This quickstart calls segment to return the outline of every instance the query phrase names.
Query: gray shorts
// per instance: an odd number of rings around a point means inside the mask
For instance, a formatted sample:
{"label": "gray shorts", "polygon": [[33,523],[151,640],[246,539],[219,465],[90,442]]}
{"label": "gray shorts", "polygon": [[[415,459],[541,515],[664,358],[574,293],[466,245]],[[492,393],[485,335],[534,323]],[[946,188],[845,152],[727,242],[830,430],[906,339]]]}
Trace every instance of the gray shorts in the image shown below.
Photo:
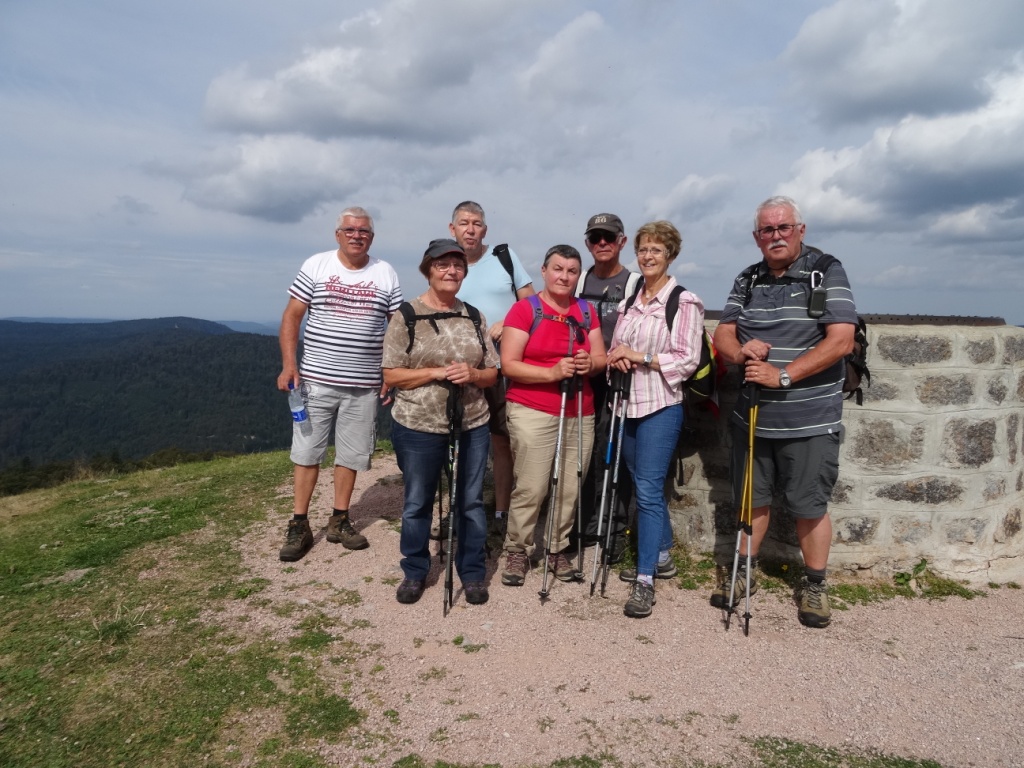
{"label": "gray shorts", "polygon": [[380,390],[361,387],[335,386],[304,380],[301,386],[306,401],[311,429],[310,435],[303,434],[298,423],[293,425],[293,437],[290,458],[294,464],[305,466],[319,465],[325,457],[332,427],[336,446],[335,464],[356,471],[364,471],[370,469],[370,458],[376,443],[375,424]]}
{"label": "gray shorts", "polygon": [[[773,439],[759,438],[755,439],[753,473],[753,508],[770,506],[775,492],[781,495],[784,508],[796,518],[815,519],[825,516],[833,488],[838,478],[840,435],[836,433],[793,439]],[[731,472],[734,503],[738,509],[741,502],[747,450],[748,434],[745,428],[734,424],[732,430]]]}

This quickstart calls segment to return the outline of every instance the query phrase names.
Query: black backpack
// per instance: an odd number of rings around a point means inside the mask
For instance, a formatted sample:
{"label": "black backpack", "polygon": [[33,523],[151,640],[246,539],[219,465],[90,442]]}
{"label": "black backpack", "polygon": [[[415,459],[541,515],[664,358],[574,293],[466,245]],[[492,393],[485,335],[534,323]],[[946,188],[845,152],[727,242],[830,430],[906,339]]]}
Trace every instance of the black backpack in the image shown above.
{"label": "black backpack", "polygon": [[[763,262],[756,263],[747,268],[741,274],[741,278],[747,279],[743,304],[745,308],[751,300],[753,288],[759,284],[780,284],[784,285],[801,284],[810,286],[808,312],[810,317],[820,317],[824,311],[825,290],[823,286],[824,274],[835,264],[842,264],[835,257],[811,246],[807,246],[809,251],[819,255],[809,274],[803,277],[775,276],[767,272],[761,273],[760,268]],[[869,345],[866,334],[866,324],[862,316],[858,315],[852,352],[845,357],[845,376],[842,390],[847,399],[855,398],[858,405],[863,405],[862,378],[870,387],[870,372],[867,365],[866,354]]]}
{"label": "black backpack", "polygon": [[435,333],[440,333],[437,324],[437,320],[457,318],[466,318],[472,321],[485,359],[487,352],[482,327],[481,315],[478,309],[464,301],[467,315],[456,312],[436,312],[424,315],[417,315],[414,308],[410,302],[403,302],[398,309],[403,317],[408,331],[409,341],[406,351],[407,355],[412,349],[414,344],[416,324],[418,320],[428,320]]}
{"label": "black backpack", "polygon": [[[711,337],[705,328],[702,332],[702,338],[699,362],[695,372],[684,382],[688,395],[688,402],[698,404],[712,400],[716,394],[718,381],[718,356]],[[665,317],[670,333],[678,310],[680,294],[686,289],[678,284],[671,292],[666,302]],[[635,303],[643,284],[639,282],[633,294],[626,299],[624,313]]]}

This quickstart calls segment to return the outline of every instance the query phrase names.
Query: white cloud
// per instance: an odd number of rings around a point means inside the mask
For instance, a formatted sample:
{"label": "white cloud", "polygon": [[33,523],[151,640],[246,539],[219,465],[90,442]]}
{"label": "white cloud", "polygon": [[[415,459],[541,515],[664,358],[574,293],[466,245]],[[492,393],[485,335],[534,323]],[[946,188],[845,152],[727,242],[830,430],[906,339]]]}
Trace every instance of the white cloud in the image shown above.
{"label": "white cloud", "polygon": [[858,122],[880,117],[892,119],[908,114],[937,115],[950,111],[976,108],[988,99],[985,75],[1000,68],[1021,46],[1020,30],[1024,28],[1024,5],[1017,0],[990,0],[980,5],[951,0],[840,0],[808,17],[787,49],[783,59],[792,69],[796,89],[828,123]]}
{"label": "white cloud", "polygon": [[711,177],[704,177],[694,174],[689,174],[681,180],[664,196],[651,196],[645,204],[645,213],[650,218],[658,218],[689,223],[699,219],[716,210],[735,186],[734,179],[722,173]]}

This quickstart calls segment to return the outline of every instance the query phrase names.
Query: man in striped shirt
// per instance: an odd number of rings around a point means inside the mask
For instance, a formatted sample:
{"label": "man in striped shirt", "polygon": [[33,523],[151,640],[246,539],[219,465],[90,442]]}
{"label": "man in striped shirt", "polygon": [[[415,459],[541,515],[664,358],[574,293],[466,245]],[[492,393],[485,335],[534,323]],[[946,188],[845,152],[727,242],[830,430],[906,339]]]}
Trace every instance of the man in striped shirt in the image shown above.
{"label": "man in striped shirt", "polygon": [[[796,532],[806,568],[798,618],[805,626],[824,627],[831,621],[825,578],[832,533],[827,504],[838,475],[845,356],[852,351],[857,315],[847,276],[841,264],[834,260],[821,275],[814,267],[824,254],[803,244],[806,227],[796,203],[788,197],[772,197],[756,208],[754,237],[764,260],[736,278],[714,337],[718,352],[727,363],[744,366],[744,388],[732,417],[732,467],[734,502],[740,503],[748,440],[749,390],[752,385],[761,388],[753,458],[752,538],[741,543],[741,562],[749,548],[752,564],[767,531],[773,492],[779,493],[796,522]],[[727,607],[730,586],[727,582],[715,589],[710,602],[717,607]],[[755,590],[753,575],[740,570],[734,595],[744,595],[746,578]],[[813,279],[824,305],[809,315]]]}
{"label": "man in striped shirt", "polygon": [[[333,426],[335,435],[334,508],[327,527],[326,539],[350,549],[366,549],[368,540],[351,526],[348,511],[357,471],[369,469],[375,442],[375,421],[379,395],[383,395],[381,369],[384,336],[389,319],[403,301],[398,278],[392,266],[368,254],[374,237],[373,220],[363,208],[353,207],[341,211],[335,233],[338,249],[319,253],[307,259],[289,290],[290,297],[282,318],[279,336],[283,366],[277,382],[279,390],[301,387],[308,410],[310,429],[294,424],[291,457],[294,464],[294,511],[279,558],[284,561],[297,561],[312,547],[313,537],[307,512]],[[301,367],[297,365],[298,330],[306,316]]]}

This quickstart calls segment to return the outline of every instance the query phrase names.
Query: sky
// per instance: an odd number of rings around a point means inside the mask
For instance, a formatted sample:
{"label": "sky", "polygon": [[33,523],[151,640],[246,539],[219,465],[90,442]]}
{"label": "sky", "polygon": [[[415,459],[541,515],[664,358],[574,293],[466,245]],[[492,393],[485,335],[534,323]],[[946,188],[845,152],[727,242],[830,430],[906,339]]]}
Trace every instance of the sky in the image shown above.
{"label": "sky", "polygon": [[[679,228],[685,244],[671,271],[711,309],[721,309],[736,273],[760,258],[751,233],[757,203],[774,194],[792,195],[803,209],[807,242],[839,257],[848,271],[860,312],[998,317],[1024,325],[1024,4],[1017,0],[790,0],[773,4],[743,0],[632,0],[628,3],[537,0],[423,0],[271,2],[267,0],[182,0],[168,4],[113,1],[2,0],[0,21],[0,317],[146,318],[179,316],[278,323],[291,281],[308,255],[335,248],[333,232],[339,210],[357,204],[374,214],[376,235],[371,253],[396,267],[408,298],[426,289],[417,266],[429,240],[445,236],[454,204],[472,198],[487,212],[488,244],[508,242],[540,285],[539,262],[549,246],[568,242],[584,253],[585,221],[600,211],[621,215],[630,236],[647,221],[666,218]],[[623,263],[635,264],[631,243]]]}

